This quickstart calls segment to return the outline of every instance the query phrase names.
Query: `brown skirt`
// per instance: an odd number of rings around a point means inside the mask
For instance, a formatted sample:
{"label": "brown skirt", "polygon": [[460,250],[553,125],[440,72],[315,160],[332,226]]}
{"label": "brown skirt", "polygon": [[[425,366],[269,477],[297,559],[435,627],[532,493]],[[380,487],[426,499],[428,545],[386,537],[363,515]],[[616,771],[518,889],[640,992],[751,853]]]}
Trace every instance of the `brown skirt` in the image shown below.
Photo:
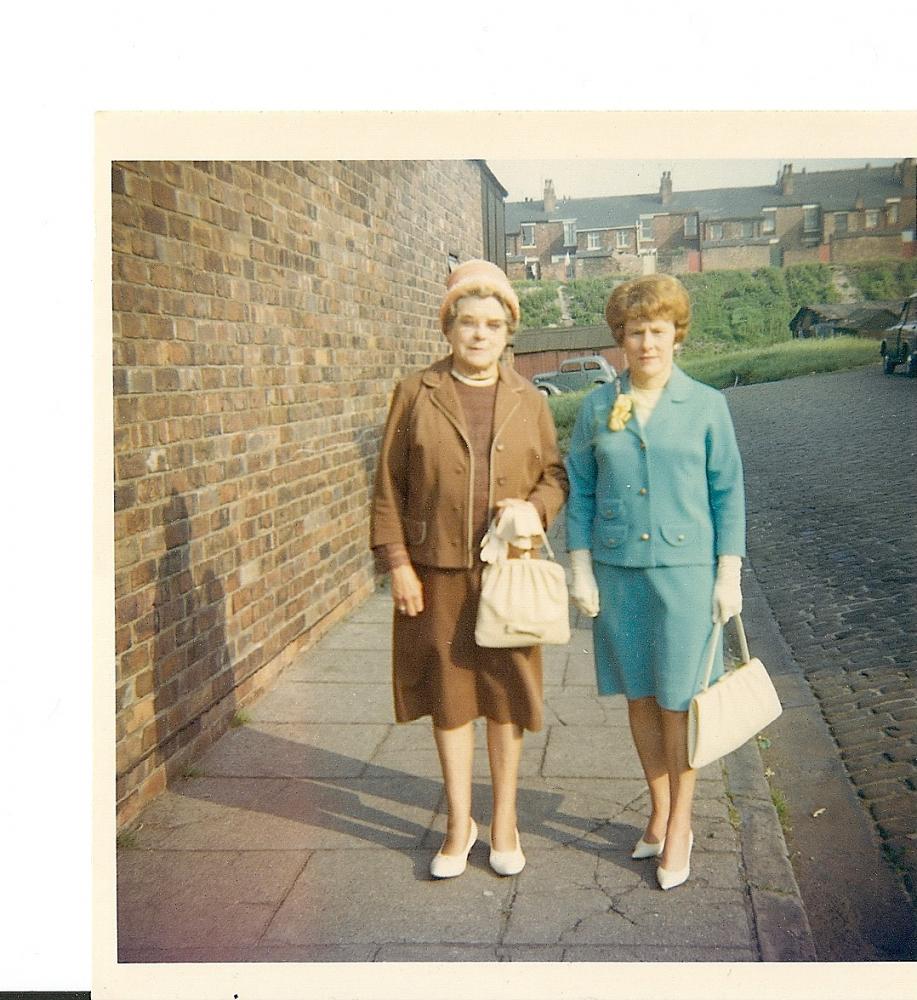
{"label": "brown skirt", "polygon": [[396,721],[407,722],[430,714],[436,727],[450,730],[481,716],[499,723],[511,722],[534,732],[543,726],[543,691],[541,647],[535,646],[512,649],[488,649],[475,644],[474,632],[483,563],[472,569],[442,569],[414,566],[423,586],[424,612],[413,618],[395,612],[393,631],[393,684]]}

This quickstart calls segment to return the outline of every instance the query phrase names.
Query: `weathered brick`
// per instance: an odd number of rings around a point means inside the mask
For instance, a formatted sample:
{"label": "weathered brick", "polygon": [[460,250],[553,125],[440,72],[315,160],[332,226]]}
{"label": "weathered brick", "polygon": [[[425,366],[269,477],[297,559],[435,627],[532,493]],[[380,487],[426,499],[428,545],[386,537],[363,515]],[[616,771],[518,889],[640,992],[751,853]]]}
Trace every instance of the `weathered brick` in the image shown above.
{"label": "weathered brick", "polygon": [[[139,802],[164,780],[164,761],[221,719],[207,707],[241,683],[240,697],[257,690],[259,671],[371,579],[373,570],[366,544],[367,480],[394,380],[444,354],[436,313],[446,270],[445,247],[465,258],[481,254],[480,172],[469,160],[443,163],[290,164],[119,162],[112,169],[114,270],[115,502],[119,514],[116,564],[122,606],[141,645],[131,648],[125,624],[118,635],[118,674],[138,698],[155,697],[159,714],[143,730],[143,747],[119,743],[118,815],[134,814]],[[150,587],[156,595],[155,612],[140,600]],[[312,516],[315,528],[303,532],[302,520]],[[159,505],[174,504],[167,518]],[[174,725],[187,725],[176,740]]]}

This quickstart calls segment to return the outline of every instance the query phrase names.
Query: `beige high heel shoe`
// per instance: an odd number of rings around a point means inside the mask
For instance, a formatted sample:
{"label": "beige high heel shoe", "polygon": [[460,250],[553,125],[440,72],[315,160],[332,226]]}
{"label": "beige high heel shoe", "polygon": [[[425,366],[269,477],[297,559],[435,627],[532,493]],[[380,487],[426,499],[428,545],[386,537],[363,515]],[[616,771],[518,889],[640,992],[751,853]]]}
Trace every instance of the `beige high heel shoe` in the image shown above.
{"label": "beige high heel shoe", "polygon": [[661,865],[657,867],[657,880],[660,887],[664,890],[668,890],[678,886],[687,881],[690,873],[690,858],[694,840],[693,835],[693,831],[689,831],[689,842],[688,861],[684,868],[677,871],[671,871],[664,868]]}
{"label": "beige high heel shoe", "polygon": [[631,857],[634,859],[644,859],[659,856],[663,853],[665,842],[665,837],[659,843],[649,843],[641,837],[636,844]]}
{"label": "beige high heel shoe", "polygon": [[515,875],[522,871],[526,863],[525,857],[522,851],[518,830],[515,830],[516,845],[513,850],[500,852],[496,851],[491,847],[489,858],[490,865],[496,873],[505,876]]}
{"label": "beige high heel shoe", "polygon": [[448,855],[438,852],[431,861],[430,872],[433,877],[439,879],[456,877],[462,874],[466,868],[468,855],[478,837],[478,828],[472,818],[468,841],[463,852],[457,855]]}

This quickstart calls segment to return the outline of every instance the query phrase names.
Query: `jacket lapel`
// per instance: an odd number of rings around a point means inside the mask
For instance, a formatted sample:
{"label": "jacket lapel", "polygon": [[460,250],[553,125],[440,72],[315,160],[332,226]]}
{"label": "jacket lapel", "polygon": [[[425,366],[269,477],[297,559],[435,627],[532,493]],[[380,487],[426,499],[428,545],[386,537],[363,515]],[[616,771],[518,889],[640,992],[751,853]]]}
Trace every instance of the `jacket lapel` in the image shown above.
{"label": "jacket lapel", "polygon": [[[639,437],[643,438],[655,431],[656,432],[678,414],[672,407],[686,400],[691,390],[691,380],[674,364],[670,377],[646,426],[641,428],[635,417],[629,420],[626,427]],[[627,393],[630,389],[629,373],[625,372],[622,378],[622,390]]]}
{"label": "jacket lapel", "polygon": [[510,377],[510,370],[500,364],[494,412],[493,437],[495,441],[509,418],[519,405],[522,385]]}
{"label": "jacket lapel", "polygon": [[431,388],[431,401],[447,418],[467,443],[467,431],[463,412],[454,389],[454,381],[449,373],[450,369],[450,359],[446,358],[442,361],[435,363],[424,375],[423,379],[424,383]]}

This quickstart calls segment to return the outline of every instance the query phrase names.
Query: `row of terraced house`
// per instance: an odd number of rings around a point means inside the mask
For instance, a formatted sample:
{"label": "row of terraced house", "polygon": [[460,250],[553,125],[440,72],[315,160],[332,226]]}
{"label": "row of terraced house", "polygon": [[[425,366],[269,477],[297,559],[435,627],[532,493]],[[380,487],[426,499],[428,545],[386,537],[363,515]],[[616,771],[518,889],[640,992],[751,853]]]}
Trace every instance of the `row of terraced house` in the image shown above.
{"label": "row of terraced house", "polygon": [[675,274],[728,269],[751,269],[807,263],[843,263],[916,257],[915,216],[917,201],[917,161],[910,156],[889,166],[823,171],[795,172],[791,163],[784,164],[774,185],[689,191],[676,191],[671,171],[663,172],[656,194],[585,198],[557,198],[552,181],[546,179],[542,201],[507,202],[505,208],[507,271],[512,280],[549,278],[564,281],[593,276],[646,274],[658,271]]}

